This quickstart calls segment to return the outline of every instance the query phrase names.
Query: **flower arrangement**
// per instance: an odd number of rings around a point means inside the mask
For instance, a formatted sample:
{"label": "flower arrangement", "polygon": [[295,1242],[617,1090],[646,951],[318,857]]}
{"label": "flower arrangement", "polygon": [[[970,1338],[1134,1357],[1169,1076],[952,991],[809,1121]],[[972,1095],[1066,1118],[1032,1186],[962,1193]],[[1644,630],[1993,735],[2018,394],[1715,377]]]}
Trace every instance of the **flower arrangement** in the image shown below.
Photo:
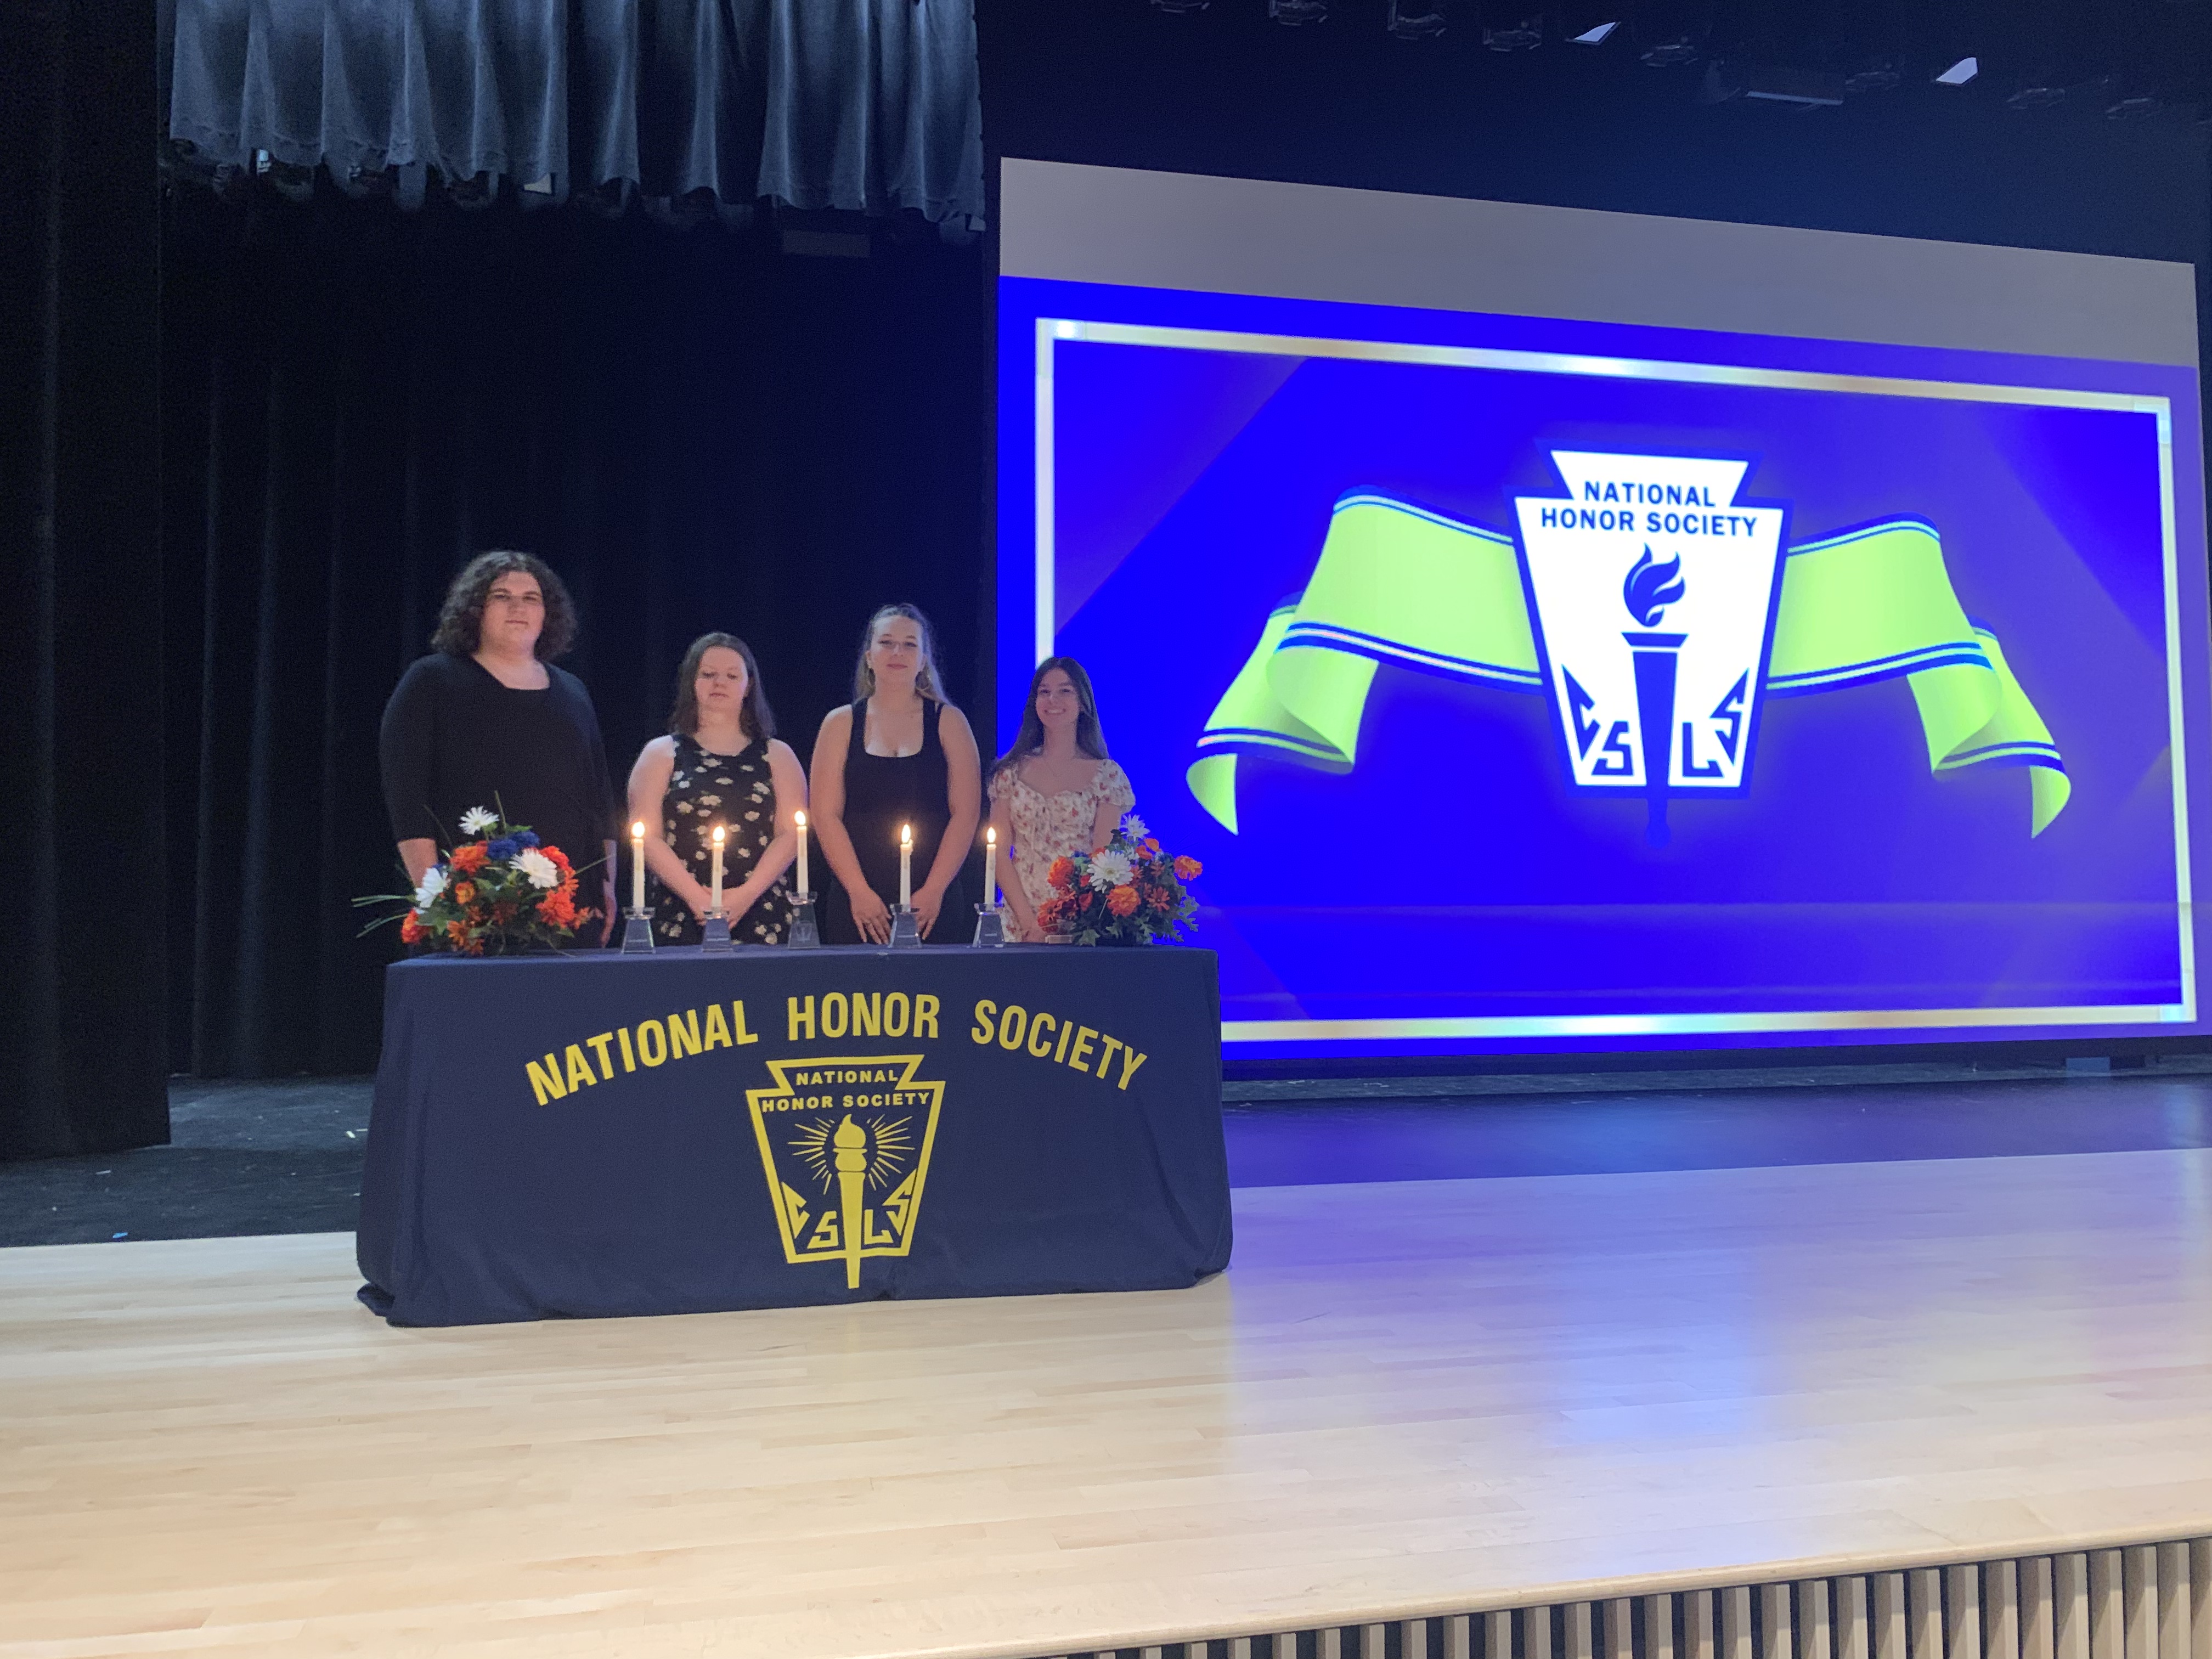
{"label": "flower arrangement", "polygon": [[1047,872],[1055,895],[1037,908],[1039,927],[1082,945],[1135,945],[1181,939],[1198,908],[1183,884],[1201,873],[1202,866],[1195,858],[1167,855],[1137,814],[1125,815],[1105,850],[1059,858]]}
{"label": "flower arrangement", "polygon": [[567,856],[558,848],[543,845],[530,827],[508,823],[494,811],[477,806],[463,815],[459,827],[467,839],[426,871],[412,895],[382,895],[356,900],[356,905],[404,902],[409,908],[397,917],[402,940],[416,950],[483,956],[561,946],[591,912],[576,905],[577,878]]}

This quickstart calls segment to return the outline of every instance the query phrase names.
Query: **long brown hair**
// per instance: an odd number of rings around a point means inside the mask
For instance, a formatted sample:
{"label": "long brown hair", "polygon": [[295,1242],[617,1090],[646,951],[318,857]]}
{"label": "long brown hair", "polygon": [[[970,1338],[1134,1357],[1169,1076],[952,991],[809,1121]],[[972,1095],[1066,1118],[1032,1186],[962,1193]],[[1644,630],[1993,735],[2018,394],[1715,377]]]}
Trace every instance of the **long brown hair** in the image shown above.
{"label": "long brown hair", "polygon": [[572,599],[562,580],[549,567],[532,554],[511,550],[495,550],[478,554],[454,577],[444,599],[431,643],[434,649],[457,657],[472,656],[480,645],[482,617],[490,587],[501,575],[520,573],[532,575],[538,583],[544,603],[544,622],[534,648],[537,659],[551,661],[567,653],[577,633],[577,617]]}
{"label": "long brown hair", "polygon": [[906,602],[882,605],[870,617],[863,632],[854,678],[854,694],[856,702],[872,696],[876,688],[875,676],[868,660],[876,628],[887,617],[900,617],[913,621],[918,629],[920,649],[915,689],[922,697],[942,703],[948,702],[941,687],[935,660],[933,629],[926,616],[915,606]]}
{"label": "long brown hair", "polygon": [[1074,744],[1079,752],[1098,761],[1109,757],[1097,714],[1095,694],[1090,677],[1078,659],[1068,656],[1053,656],[1040,664],[1033,675],[1017,736],[1006,752],[996,759],[990,771],[994,777],[1042,750],[1044,734],[1036,702],[1043,677],[1055,669],[1066,672],[1079,699]]}
{"label": "long brown hair", "polygon": [[747,690],[740,708],[740,725],[749,739],[763,742],[775,736],[775,724],[767,700],[754,653],[742,639],[725,632],[710,632],[696,639],[687,651],[677,675],[675,696],[666,728],[672,734],[696,737],[699,717],[696,682],[707,651],[715,648],[729,649],[740,656],[747,672]]}

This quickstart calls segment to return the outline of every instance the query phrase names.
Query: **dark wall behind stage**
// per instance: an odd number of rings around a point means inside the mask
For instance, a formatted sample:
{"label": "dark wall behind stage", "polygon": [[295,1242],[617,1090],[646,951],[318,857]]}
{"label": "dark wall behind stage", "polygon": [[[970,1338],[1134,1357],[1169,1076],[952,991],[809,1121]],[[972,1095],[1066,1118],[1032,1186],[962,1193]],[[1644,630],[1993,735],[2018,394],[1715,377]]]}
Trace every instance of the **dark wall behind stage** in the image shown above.
{"label": "dark wall behind stage", "polygon": [[[168,811],[168,1049],[175,1067],[217,1075],[361,1070],[374,1063],[388,934],[359,941],[347,900],[394,881],[374,776],[374,722],[390,684],[422,644],[446,576],[472,550],[514,544],[544,554],[577,590],[586,626],[572,663],[594,690],[618,767],[659,726],[678,653],[697,630],[730,627],[755,641],[787,733],[801,747],[843,686],[860,619],[878,599],[914,597],[942,623],[955,691],[981,715],[988,524],[988,249],[878,235],[872,259],[785,257],[765,234],[598,218],[586,209],[404,211],[379,202],[223,200],[180,184],[162,206],[163,726],[149,750],[112,763],[110,788],[162,789]],[[1378,0],[1339,5],[1327,24],[1297,31],[1267,24],[1261,0],[1217,0],[1206,13],[1168,16],[1136,0],[981,0],[986,143],[999,154],[2192,260],[2204,271],[2212,204],[2203,126],[2177,112],[2124,125],[2077,107],[2014,113],[1985,91],[1914,85],[1813,112],[1695,102],[1700,70],[1646,69],[1626,49],[1492,55],[1463,22],[1427,43],[1385,37]]]}

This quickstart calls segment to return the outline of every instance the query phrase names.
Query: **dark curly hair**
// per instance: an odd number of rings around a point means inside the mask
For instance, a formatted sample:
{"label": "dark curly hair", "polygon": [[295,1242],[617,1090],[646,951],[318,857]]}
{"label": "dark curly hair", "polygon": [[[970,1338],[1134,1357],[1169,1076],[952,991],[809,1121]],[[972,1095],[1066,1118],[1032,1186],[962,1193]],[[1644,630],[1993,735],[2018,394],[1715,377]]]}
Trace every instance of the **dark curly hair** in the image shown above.
{"label": "dark curly hair", "polygon": [[569,650],[577,635],[577,617],[573,601],[562,580],[543,562],[527,552],[499,549],[481,553],[468,562],[454,578],[447,592],[431,641],[433,649],[458,657],[473,656],[479,645],[483,614],[490,586],[501,575],[518,573],[530,574],[538,581],[544,600],[545,619],[534,651],[540,660],[557,659]]}
{"label": "dark curly hair", "polygon": [[696,737],[699,717],[696,683],[704,656],[710,648],[726,648],[738,654],[747,673],[747,690],[740,712],[740,725],[748,738],[760,741],[775,736],[776,725],[766,699],[757,664],[750,647],[741,639],[724,632],[714,632],[701,636],[690,645],[678,672],[675,699],[667,727],[672,734]]}

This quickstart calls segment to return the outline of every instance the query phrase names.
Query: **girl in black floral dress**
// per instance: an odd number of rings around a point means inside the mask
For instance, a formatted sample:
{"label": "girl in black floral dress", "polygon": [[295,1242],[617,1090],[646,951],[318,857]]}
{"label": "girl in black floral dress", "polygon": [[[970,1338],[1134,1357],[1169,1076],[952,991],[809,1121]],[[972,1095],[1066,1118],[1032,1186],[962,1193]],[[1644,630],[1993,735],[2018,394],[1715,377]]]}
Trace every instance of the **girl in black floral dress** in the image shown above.
{"label": "girl in black floral dress", "polygon": [[711,903],[712,832],[718,824],[725,830],[723,906],[737,943],[781,945],[789,923],[790,904],[785,874],[795,855],[794,814],[806,806],[805,775],[791,749],[774,737],[774,726],[750,648],[733,635],[713,632],[693,642],[679,671],[669,734],[647,743],[633,768],[629,787],[629,817],[647,826],[645,846],[655,936],[666,944],[697,944]]}

